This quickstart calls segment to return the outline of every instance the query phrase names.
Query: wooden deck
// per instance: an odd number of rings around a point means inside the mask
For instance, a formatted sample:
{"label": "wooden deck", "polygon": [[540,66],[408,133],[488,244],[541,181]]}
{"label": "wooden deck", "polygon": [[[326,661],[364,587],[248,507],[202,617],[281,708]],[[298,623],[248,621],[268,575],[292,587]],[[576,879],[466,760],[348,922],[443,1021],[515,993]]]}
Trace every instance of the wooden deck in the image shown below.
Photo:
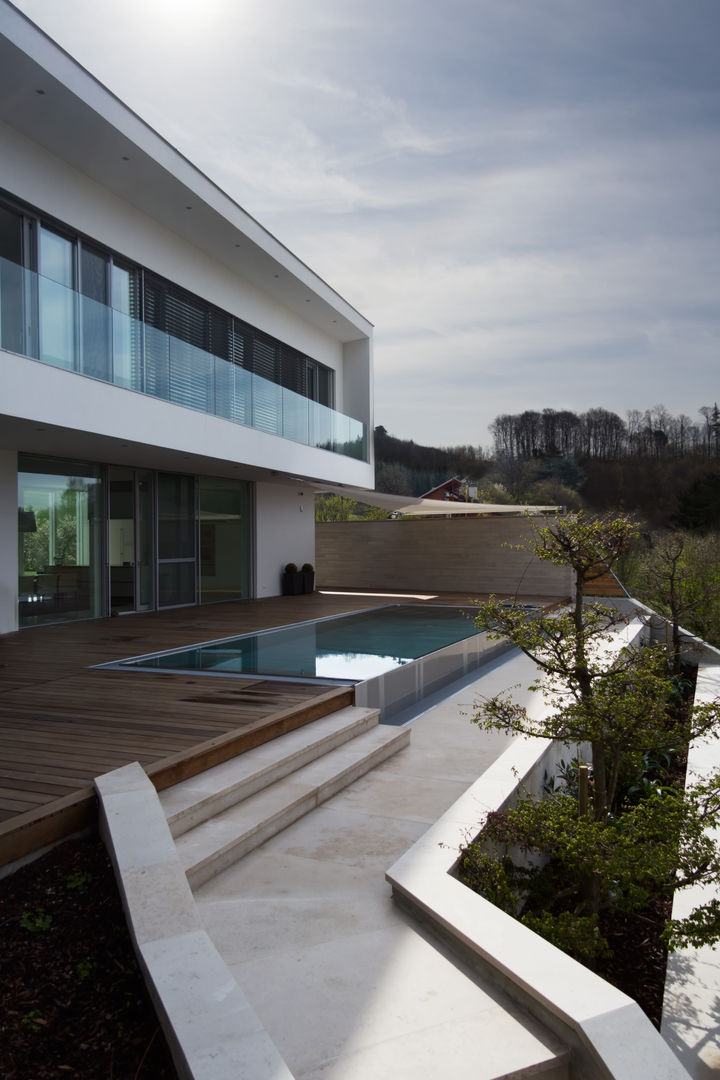
{"label": "wooden deck", "polygon": [[[91,666],[137,655],[393,602],[385,596],[315,594],[308,596],[237,602],[26,629],[0,638],[0,866],[96,820],[92,778],[137,759],[160,789],[351,702],[353,690],[263,680],[197,676],[129,670],[91,670]],[[432,599],[441,603],[467,603],[467,596],[445,594]]]}

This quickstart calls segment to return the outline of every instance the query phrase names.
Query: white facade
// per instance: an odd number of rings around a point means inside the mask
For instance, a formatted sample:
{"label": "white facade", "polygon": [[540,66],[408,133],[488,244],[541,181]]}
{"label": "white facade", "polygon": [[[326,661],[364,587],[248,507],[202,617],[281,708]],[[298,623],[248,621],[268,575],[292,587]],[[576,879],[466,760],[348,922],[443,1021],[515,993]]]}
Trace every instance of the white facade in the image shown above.
{"label": "white facade", "polygon": [[[95,615],[113,611],[110,562],[118,528],[129,529],[147,493],[152,513],[143,597],[126,595],[123,610],[172,605],[172,574],[188,574],[194,560],[195,598],[189,601],[189,576],[174,599],[181,603],[209,599],[199,584],[213,579],[220,514],[213,507],[232,503],[232,481],[243,487],[243,512],[222,511],[228,522],[244,516],[246,579],[242,595],[267,596],[280,592],[280,569],[284,562],[314,562],[313,499],[301,496],[304,481],[372,487],[372,325],[5,0],[0,0],[0,563],[0,632],[13,631],[29,612],[35,621],[55,621],[49,595],[61,588],[69,617],[82,617],[67,596],[84,575],[68,569],[91,556]],[[161,281],[171,297],[188,295],[187,312],[249,333],[241,358],[196,345],[147,321],[147,281]],[[32,481],[18,505],[18,471],[43,476],[43,458],[52,462],[49,473],[74,475],[73,461],[93,466],[92,494],[75,492],[75,548],[63,548],[59,539],[42,567],[39,540],[57,526],[55,503],[73,501],[58,482],[54,505],[32,501]],[[107,283],[116,271],[132,275],[134,309],[117,310],[113,294],[102,302],[92,299],[80,269],[82,257],[107,267]],[[175,476],[187,479],[183,492],[195,491],[193,553],[161,558],[170,525],[189,515],[190,493],[177,514],[166,503]],[[166,389],[150,387],[150,343],[162,340]],[[61,283],[42,246],[65,248],[73,280]],[[108,329],[99,378],[92,351],[100,323]],[[171,390],[175,358],[187,387],[189,408]],[[139,377],[118,374],[121,336]],[[253,347],[275,357],[270,378],[253,363]],[[131,578],[139,566],[139,546],[114,574]],[[134,511],[118,510],[121,489],[135,492]],[[32,554],[22,563],[23,531],[32,532]],[[231,379],[232,410],[223,396]]]}

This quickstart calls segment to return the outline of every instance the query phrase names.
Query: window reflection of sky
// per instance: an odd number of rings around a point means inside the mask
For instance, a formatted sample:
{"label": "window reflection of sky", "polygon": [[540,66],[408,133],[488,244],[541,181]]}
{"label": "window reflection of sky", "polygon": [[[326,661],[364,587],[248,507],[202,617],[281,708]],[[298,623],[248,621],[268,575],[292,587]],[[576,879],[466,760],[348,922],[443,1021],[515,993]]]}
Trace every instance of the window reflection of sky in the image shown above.
{"label": "window reflection of sky", "polygon": [[395,658],[388,656],[380,656],[364,653],[337,654],[331,653],[325,653],[318,656],[316,662],[316,676],[322,678],[358,679],[363,681],[378,676],[403,665],[408,662],[407,658]]}

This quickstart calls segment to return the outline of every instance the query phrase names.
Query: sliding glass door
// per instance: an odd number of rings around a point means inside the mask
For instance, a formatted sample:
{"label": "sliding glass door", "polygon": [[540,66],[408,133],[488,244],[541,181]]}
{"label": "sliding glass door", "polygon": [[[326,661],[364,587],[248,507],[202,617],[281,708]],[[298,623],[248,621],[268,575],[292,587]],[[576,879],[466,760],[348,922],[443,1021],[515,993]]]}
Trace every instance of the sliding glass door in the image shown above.
{"label": "sliding glass door", "polygon": [[251,596],[252,485],[244,480],[165,473],[127,466],[81,463],[21,454],[19,474],[18,530],[19,564],[18,600],[21,626],[186,605],[244,598]]}
{"label": "sliding glass door", "polygon": [[20,455],[18,481],[18,605],[20,626],[99,616],[102,612],[102,530],[101,467],[92,464]]}
{"label": "sliding glass door", "polygon": [[197,532],[195,502],[195,477],[182,475],[159,473],[157,479],[157,567],[158,586],[157,607],[166,607],[196,603],[196,538]]}
{"label": "sliding glass door", "polygon": [[111,466],[108,470],[108,526],[107,541],[109,576],[110,612],[119,613],[151,609],[154,605],[153,478],[151,471]]}
{"label": "sliding glass door", "polygon": [[199,477],[200,570],[200,603],[246,598],[250,595],[251,543],[251,486],[249,482],[213,477]]}

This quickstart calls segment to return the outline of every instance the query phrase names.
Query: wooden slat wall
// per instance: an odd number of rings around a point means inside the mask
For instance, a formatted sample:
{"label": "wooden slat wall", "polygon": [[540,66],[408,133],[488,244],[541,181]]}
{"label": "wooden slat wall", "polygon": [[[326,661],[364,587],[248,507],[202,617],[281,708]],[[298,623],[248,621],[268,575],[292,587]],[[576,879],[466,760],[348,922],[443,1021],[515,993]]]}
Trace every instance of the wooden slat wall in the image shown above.
{"label": "wooden slat wall", "polygon": [[326,523],[316,523],[316,554],[318,582],[322,588],[351,584],[358,587],[454,592],[464,591],[465,595],[494,593],[505,596],[531,595],[560,599],[571,595],[571,579],[568,569],[541,561],[526,551],[518,551],[515,546],[530,534],[530,525],[526,518],[505,516],[492,518],[402,520]]}
{"label": "wooden slat wall", "polygon": [[598,597],[623,597],[627,594],[613,574],[602,564],[597,564],[586,578],[584,585],[585,596]]}

